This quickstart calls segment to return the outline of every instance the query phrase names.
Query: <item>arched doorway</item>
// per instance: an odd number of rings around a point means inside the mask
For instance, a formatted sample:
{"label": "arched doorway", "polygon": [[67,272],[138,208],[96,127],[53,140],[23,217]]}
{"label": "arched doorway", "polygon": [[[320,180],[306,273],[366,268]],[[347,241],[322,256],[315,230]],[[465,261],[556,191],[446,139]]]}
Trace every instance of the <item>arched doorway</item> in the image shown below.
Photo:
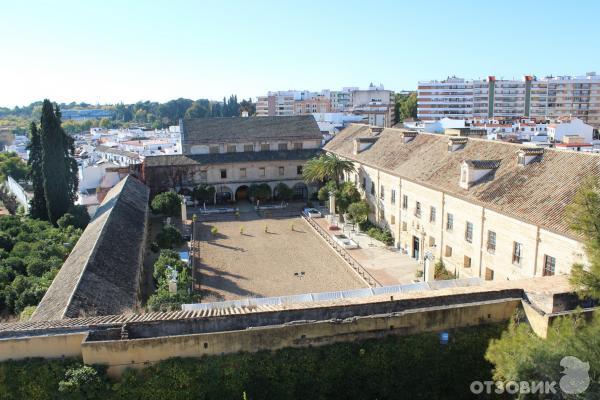
{"label": "arched doorway", "polygon": [[219,188],[218,186],[216,193],[215,192],[216,202],[220,204],[231,202],[233,199],[233,194],[230,188],[226,186],[220,186]]}
{"label": "arched doorway", "polygon": [[238,201],[244,201],[249,199],[249,187],[246,185],[241,185],[241,186],[237,188],[235,195],[235,200]]}
{"label": "arched doorway", "polygon": [[296,200],[306,200],[307,198],[308,192],[306,184],[305,184],[301,182],[295,184],[293,188],[294,192],[294,194],[293,198]]}

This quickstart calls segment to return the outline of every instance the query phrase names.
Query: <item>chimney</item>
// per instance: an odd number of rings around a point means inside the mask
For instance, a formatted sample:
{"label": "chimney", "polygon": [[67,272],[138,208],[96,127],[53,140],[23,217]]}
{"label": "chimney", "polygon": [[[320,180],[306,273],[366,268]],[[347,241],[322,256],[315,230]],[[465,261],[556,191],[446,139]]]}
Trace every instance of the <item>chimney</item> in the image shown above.
{"label": "chimney", "polygon": [[415,138],[418,134],[418,132],[416,131],[403,131],[402,134],[402,142],[405,144],[415,139]]}
{"label": "chimney", "polygon": [[461,174],[459,184],[460,187],[464,189],[468,189],[483,178],[493,173],[500,165],[501,160],[464,160],[461,165]]}
{"label": "chimney", "polygon": [[517,152],[517,161],[519,165],[525,166],[533,162],[541,161],[541,156],[542,158],[544,152],[544,148],[540,147],[526,147],[528,148],[523,148]]}
{"label": "chimney", "polygon": [[461,149],[465,147],[468,141],[468,137],[450,137],[448,143],[448,152],[454,152]]}

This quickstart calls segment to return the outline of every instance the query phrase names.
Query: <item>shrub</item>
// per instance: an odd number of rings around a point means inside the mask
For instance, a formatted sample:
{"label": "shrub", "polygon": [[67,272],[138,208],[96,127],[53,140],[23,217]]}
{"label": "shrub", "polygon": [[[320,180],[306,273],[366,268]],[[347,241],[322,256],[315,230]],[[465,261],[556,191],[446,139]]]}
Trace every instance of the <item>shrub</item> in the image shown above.
{"label": "shrub", "polygon": [[69,209],[69,212],[65,214],[57,220],[57,225],[62,228],[66,228],[70,226],[81,229],[85,229],[90,221],[90,217],[86,207],[79,205],[75,205]]}
{"label": "shrub", "polygon": [[456,277],[455,273],[451,272],[446,269],[444,264],[442,260],[438,260],[435,264],[434,277],[435,280],[447,280],[456,279]]}
{"label": "shrub", "polygon": [[62,398],[67,399],[77,399],[104,400],[109,393],[109,388],[108,381],[105,374],[100,372],[91,366],[84,365],[68,369],[65,374],[65,379],[59,382],[58,391],[62,394]]}
{"label": "shrub", "polygon": [[214,201],[215,192],[216,192],[214,186],[206,185],[207,184],[202,184],[195,187],[192,192],[192,198],[199,202],[207,202]]}
{"label": "shrub", "polygon": [[216,236],[218,233],[218,228],[214,226],[212,226],[210,231],[211,231],[212,236]]}
{"label": "shrub", "polygon": [[181,199],[179,195],[173,192],[166,192],[158,194],[152,201],[151,204],[152,211],[156,214],[162,214],[168,216],[177,216],[181,211]]}
{"label": "shrub", "polygon": [[172,225],[166,224],[156,238],[156,242],[161,249],[171,249],[176,246],[181,245],[184,241],[183,237],[179,230]]}
{"label": "shrub", "polygon": [[291,188],[286,184],[282,182],[283,183],[280,183],[276,186],[277,198],[281,200],[288,201],[292,198],[294,194],[294,190]]}
{"label": "shrub", "polygon": [[389,229],[383,229],[376,227],[372,227],[367,230],[367,235],[377,240],[382,242],[387,245],[390,246],[394,244],[394,239]]}

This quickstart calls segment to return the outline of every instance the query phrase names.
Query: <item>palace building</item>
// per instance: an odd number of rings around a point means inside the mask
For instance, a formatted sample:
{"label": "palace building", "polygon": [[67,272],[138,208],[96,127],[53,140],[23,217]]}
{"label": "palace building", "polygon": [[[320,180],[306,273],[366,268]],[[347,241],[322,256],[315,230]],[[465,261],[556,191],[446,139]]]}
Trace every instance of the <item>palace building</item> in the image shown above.
{"label": "palace building", "polygon": [[582,239],[569,229],[564,213],[585,177],[600,175],[600,155],[525,147],[515,144],[464,137],[452,137],[391,128],[382,129],[363,125],[352,125],[341,132],[325,146],[324,150],[354,162],[357,171],[345,177],[361,188],[372,209],[370,220],[380,226],[390,228],[398,248],[424,263],[443,261],[447,269],[461,277],[479,277],[487,279],[515,279],[538,276],[567,274],[574,263],[586,263]]}
{"label": "palace building", "polygon": [[321,153],[322,135],[314,118],[310,115],[304,116],[210,118],[181,120],[180,125],[182,140],[182,155],[147,156],[141,165],[133,167],[138,175],[149,187],[153,194],[169,190],[184,191],[203,184],[215,186],[217,200],[225,201],[242,200],[247,198],[249,185],[267,183],[273,192],[279,183],[284,183],[295,190],[295,198],[306,199],[314,189],[303,182],[302,173],[305,162]]}

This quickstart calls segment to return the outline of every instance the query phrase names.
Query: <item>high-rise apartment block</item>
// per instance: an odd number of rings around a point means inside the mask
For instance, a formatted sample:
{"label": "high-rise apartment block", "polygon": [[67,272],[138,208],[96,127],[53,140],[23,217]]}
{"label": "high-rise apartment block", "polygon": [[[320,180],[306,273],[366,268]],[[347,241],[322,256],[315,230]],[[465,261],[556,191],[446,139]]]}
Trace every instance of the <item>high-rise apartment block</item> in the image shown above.
{"label": "high-rise apartment block", "polygon": [[372,125],[391,127],[394,123],[394,91],[386,90],[382,85],[376,86],[372,84],[363,91],[356,87],[345,87],[338,91],[324,90],[320,92],[300,91],[282,91],[270,92],[265,96],[258,96],[256,110],[256,116],[283,116],[331,113],[340,113],[363,116],[365,121]]}
{"label": "high-rise apartment block", "polygon": [[418,82],[418,118],[424,120],[434,120],[446,117],[455,118],[496,118],[504,119],[526,117],[544,119],[552,119],[562,116],[576,117],[596,128],[600,127],[600,77],[593,72],[579,77],[566,76],[538,78],[531,76],[525,76],[520,80],[512,80],[496,79],[493,75],[484,80],[465,80],[454,76],[442,81],[428,81]]}

